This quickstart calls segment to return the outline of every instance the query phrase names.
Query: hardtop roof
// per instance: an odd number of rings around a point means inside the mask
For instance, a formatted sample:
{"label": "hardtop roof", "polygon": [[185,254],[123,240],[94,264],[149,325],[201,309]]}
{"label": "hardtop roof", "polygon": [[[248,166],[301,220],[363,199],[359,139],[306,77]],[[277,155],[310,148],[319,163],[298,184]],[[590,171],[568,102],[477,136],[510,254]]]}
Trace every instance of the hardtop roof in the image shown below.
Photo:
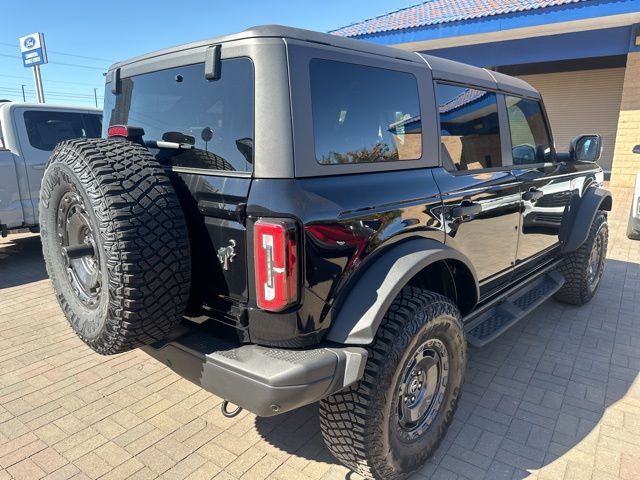
{"label": "hardtop roof", "polygon": [[121,67],[138,62],[193,49],[240,40],[256,38],[274,38],[291,39],[393,58],[421,64],[432,70],[434,78],[473,84],[480,87],[489,88],[531,97],[539,98],[539,93],[527,83],[519,79],[481,68],[437,57],[406,51],[391,47],[325,33],[278,25],[264,25],[252,27],[238,33],[226,35],[180,45],[152,52],[115,63],[109,67],[109,72]]}

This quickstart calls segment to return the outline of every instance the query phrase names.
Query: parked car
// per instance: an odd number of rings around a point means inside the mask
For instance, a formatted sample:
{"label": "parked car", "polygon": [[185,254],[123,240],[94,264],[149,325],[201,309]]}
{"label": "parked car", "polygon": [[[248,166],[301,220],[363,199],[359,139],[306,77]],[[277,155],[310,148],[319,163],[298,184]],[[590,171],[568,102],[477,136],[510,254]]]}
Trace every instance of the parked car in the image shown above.
{"label": "parked car", "polygon": [[223,398],[223,413],[233,416],[228,401],[261,416],[271,416],[319,401],[321,429],[327,446],[341,462],[368,478],[397,479],[418,468],[435,451],[452,419],[463,388],[468,344],[480,347],[500,335],[550,297],[578,306],[590,301],[598,288],[605,264],[611,194],[602,187],[603,173],[597,162],[602,147],[599,135],[583,135],[573,141],[567,154],[557,154],[540,94],[523,80],[447,60],[335,36],[279,26],[267,26],[149,54],[112,65],[106,76],[104,139],[70,140],[57,145],[46,167],[41,195],[40,219],[46,265],[62,309],[74,330],[92,349],[107,356],[140,347],[179,374]]}
{"label": "parked car", "polygon": [[101,110],[96,109],[58,106],[0,101],[0,233],[5,237],[12,229],[29,228],[36,232],[38,228],[38,211],[40,184],[47,161],[56,144],[61,141],[76,138],[95,138],[101,136]]}
{"label": "parked car", "polygon": [[[640,171],[637,171],[634,192],[632,199],[631,209],[628,222],[627,233],[628,238],[634,240],[640,240]],[[633,150],[633,153],[640,154],[640,145],[636,145]]]}

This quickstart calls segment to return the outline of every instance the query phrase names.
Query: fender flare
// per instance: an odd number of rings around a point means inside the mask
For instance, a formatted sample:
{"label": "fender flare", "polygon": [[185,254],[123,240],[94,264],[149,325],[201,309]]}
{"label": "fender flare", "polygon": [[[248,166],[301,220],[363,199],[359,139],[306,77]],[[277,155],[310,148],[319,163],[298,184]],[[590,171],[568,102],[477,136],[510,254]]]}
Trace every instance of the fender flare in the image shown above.
{"label": "fender flare", "polygon": [[586,240],[588,236],[590,228],[598,211],[602,210],[611,211],[612,205],[612,196],[610,192],[604,189],[596,187],[588,187],[582,196],[576,194],[572,196],[568,206],[565,210],[562,221],[559,236],[562,246],[562,253],[569,253],[578,249]]}
{"label": "fender flare", "polygon": [[435,240],[420,238],[405,241],[394,246],[374,260],[359,277],[354,280],[353,286],[335,313],[332,326],[327,336],[327,340],[343,344],[366,345],[372,343],[383,317],[400,291],[413,277],[426,267],[441,260],[455,260],[465,265],[472,274],[476,292],[476,303],[479,297],[479,290],[476,272],[468,258],[458,251]]}

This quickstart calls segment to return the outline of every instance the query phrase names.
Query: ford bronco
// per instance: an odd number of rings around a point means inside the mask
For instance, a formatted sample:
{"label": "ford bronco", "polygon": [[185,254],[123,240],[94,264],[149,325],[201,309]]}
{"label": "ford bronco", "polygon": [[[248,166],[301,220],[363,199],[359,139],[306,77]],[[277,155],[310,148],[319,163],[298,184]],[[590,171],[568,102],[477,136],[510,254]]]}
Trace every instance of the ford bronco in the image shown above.
{"label": "ford bronco", "polygon": [[114,64],[106,75],[103,139],[69,140],[58,145],[49,160],[42,183],[40,220],[45,261],[59,302],[74,331],[97,353],[114,354],[140,347],[179,374],[221,397],[226,415],[232,415],[227,402],[268,417],[318,401],[321,427],[327,446],[341,462],[368,478],[402,479],[432,455],[452,419],[463,387],[467,346],[485,346],[549,298],[576,305],[590,301],[599,286],[605,263],[611,195],[602,187],[603,173],[597,162],[602,147],[599,135],[579,135],[564,153],[557,153],[540,94],[524,81],[495,72],[426,55],[293,28],[266,25],[228,36],[167,49]]}

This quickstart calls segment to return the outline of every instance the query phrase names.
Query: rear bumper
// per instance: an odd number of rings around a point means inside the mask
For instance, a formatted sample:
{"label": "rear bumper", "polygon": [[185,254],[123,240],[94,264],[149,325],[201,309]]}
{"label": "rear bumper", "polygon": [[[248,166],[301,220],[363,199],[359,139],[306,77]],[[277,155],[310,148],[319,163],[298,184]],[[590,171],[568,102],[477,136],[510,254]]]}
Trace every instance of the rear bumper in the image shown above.
{"label": "rear bumper", "polygon": [[315,402],[356,382],[362,377],[367,357],[365,348],[350,347],[319,346],[313,349],[295,350],[249,345],[233,346],[201,330],[190,330],[166,341],[143,347],[144,351],[182,376],[214,394],[259,416],[273,416]]}

